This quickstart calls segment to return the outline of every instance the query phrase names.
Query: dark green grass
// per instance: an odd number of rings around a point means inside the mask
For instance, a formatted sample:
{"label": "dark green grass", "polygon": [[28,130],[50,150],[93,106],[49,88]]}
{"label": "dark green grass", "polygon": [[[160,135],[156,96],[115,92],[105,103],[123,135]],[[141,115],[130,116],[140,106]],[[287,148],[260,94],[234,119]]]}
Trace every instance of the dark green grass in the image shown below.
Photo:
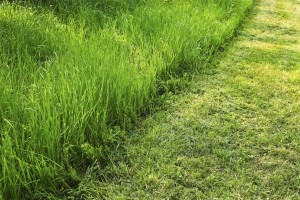
{"label": "dark green grass", "polygon": [[205,0],[197,1],[191,0],[169,1],[150,0],[146,1],[56,1],[5,1],[1,3],[0,12],[0,127],[1,136],[0,141],[1,158],[0,197],[6,199],[57,198],[78,185],[82,175],[95,161],[101,167],[106,166],[110,154],[120,143],[126,130],[130,130],[139,117],[145,115],[149,112],[151,101],[158,95],[168,91],[168,79],[191,68],[199,69],[224,42],[233,36],[235,30],[251,4],[252,0],[234,1]]}

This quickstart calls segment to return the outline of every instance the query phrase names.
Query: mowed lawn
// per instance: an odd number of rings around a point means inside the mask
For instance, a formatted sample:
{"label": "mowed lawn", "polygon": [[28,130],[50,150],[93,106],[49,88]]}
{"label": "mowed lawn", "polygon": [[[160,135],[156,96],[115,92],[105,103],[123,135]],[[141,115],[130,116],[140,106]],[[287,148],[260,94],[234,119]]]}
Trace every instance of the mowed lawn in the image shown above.
{"label": "mowed lawn", "polygon": [[202,70],[203,65],[213,58],[214,53],[234,37],[237,29],[253,4],[252,0],[97,0],[0,0],[0,199],[66,199],[70,196],[86,199],[84,184],[85,180],[84,175],[93,172],[101,173],[106,166],[110,164],[111,159],[123,161],[123,157],[115,156],[113,152],[122,152],[123,140],[127,140],[128,134],[140,122],[142,117],[149,116],[153,107],[163,106],[164,97],[181,82],[179,77],[188,75],[191,70]]}
{"label": "mowed lawn", "polygon": [[91,199],[300,199],[300,40],[300,0],[260,0],[250,19],[246,22],[235,40],[226,50],[215,57],[213,62],[204,67],[196,74],[184,81],[186,87],[179,90],[172,95],[166,95],[164,105],[160,107],[160,111],[147,118],[133,131],[126,137],[122,148],[111,156],[111,163],[103,170],[98,170],[96,165],[87,173],[78,190],[74,192],[75,196],[81,196]]}

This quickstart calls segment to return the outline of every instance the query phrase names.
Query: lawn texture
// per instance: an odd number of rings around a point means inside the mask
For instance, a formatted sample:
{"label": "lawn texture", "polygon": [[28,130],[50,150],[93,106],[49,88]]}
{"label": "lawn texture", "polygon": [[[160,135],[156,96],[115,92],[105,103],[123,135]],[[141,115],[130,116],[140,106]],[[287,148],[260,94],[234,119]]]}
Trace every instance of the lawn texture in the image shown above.
{"label": "lawn texture", "polygon": [[182,83],[180,77],[187,77],[191,70],[202,71],[203,66],[212,59],[216,51],[223,48],[226,43],[235,36],[236,31],[254,0],[2,0],[0,4],[0,199],[64,199],[70,196],[86,199],[87,193],[83,187],[86,176],[94,171],[100,173],[109,165],[111,159],[122,161],[114,152],[122,152],[123,142],[139,121],[161,105],[165,106],[164,99]]}
{"label": "lawn texture", "polygon": [[228,46],[226,51],[215,55],[213,61],[188,80],[187,87],[167,97],[161,110],[146,118],[129,136],[125,138],[123,151],[119,151],[111,157],[111,164],[107,166],[105,170],[97,170],[96,164],[87,174],[77,191],[77,195],[92,199],[300,199],[300,79],[300,0],[261,0],[253,12],[251,19],[247,21],[238,33],[238,37]]}

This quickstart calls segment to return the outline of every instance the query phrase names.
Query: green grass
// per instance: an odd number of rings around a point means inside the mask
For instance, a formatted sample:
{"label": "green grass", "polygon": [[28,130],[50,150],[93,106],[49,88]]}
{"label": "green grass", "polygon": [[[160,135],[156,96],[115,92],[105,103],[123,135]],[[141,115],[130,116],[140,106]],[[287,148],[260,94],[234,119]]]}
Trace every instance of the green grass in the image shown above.
{"label": "green grass", "polygon": [[[89,171],[74,194],[91,199],[300,199],[300,138],[299,131],[300,109],[299,105],[300,85],[300,27],[299,23],[300,15],[300,1],[270,0],[261,0],[250,18],[239,33],[235,41],[228,46],[224,52],[214,55],[213,61],[209,63],[198,73],[184,80],[188,86],[175,94],[168,96],[159,111],[148,117],[134,130],[125,139],[122,146],[111,157],[111,163],[102,170],[95,164]],[[290,13],[286,16],[282,18],[282,13]]]}
{"label": "green grass", "polygon": [[137,120],[148,113],[154,98],[168,91],[172,84],[169,80],[177,74],[183,74],[191,68],[200,70],[202,65],[212,58],[213,53],[234,35],[235,30],[245,15],[245,11],[252,4],[252,0],[226,1],[215,0],[145,1],[140,0],[132,1],[70,1],[5,1],[0,4],[0,129],[1,134],[0,147],[1,160],[0,165],[0,199],[22,199],[57,198],[65,196],[68,191],[78,186],[84,173],[94,162],[102,168],[107,165],[110,154],[120,145],[126,131],[131,130]]}

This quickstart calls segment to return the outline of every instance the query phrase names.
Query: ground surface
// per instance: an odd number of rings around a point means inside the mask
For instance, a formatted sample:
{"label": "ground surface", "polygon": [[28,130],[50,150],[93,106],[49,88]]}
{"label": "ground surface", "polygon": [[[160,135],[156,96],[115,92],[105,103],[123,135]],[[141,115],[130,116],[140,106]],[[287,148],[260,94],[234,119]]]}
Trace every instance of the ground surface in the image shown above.
{"label": "ground surface", "polygon": [[300,0],[261,0],[257,6],[252,17],[244,26],[233,43],[227,49],[215,62],[201,70],[200,74],[194,77],[188,88],[169,98],[163,110],[148,118],[128,137],[123,154],[114,156],[112,163],[98,176],[104,178],[101,182],[87,176],[78,192],[85,191],[89,198],[126,199],[265,199],[300,199],[300,39]]}

